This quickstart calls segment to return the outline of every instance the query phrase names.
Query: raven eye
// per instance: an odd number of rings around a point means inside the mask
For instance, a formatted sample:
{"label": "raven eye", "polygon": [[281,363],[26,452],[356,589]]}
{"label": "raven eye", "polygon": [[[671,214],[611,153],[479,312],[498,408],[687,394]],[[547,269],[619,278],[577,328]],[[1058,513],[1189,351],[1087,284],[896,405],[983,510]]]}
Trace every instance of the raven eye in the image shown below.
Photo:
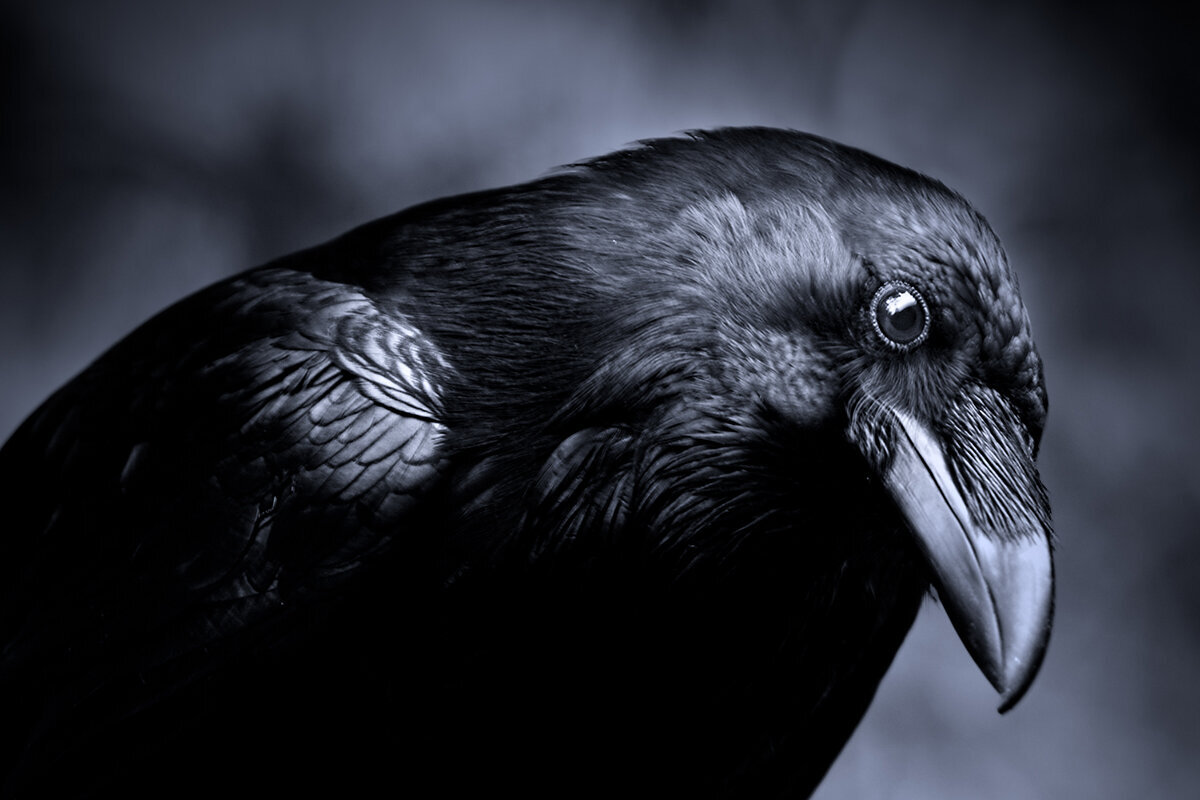
{"label": "raven eye", "polygon": [[871,305],[871,315],[875,330],[885,343],[898,350],[907,351],[922,343],[929,332],[929,316],[927,304],[915,288],[900,283],[887,283],[875,293]]}

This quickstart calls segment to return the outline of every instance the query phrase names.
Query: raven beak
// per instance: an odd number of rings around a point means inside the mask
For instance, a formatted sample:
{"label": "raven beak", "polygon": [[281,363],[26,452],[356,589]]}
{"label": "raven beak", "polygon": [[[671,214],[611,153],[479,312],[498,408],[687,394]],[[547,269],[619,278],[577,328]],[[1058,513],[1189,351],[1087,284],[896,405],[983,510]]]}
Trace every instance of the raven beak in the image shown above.
{"label": "raven beak", "polygon": [[[1014,706],[1037,674],[1047,644],[1053,613],[1054,580],[1051,553],[1048,503],[1031,458],[1021,447],[1001,446],[996,424],[968,424],[981,414],[977,408],[962,415],[950,436],[969,437],[971,447],[943,447],[926,426],[892,406],[896,431],[892,460],[882,479],[909,525],[933,573],[934,584],[956,630],[979,667],[1002,696],[1001,714]],[[959,460],[957,473],[952,471],[946,452],[955,460],[963,451],[974,454],[968,469]],[[1014,458],[1024,461],[1015,465],[1003,463]],[[963,483],[972,489],[964,495]]]}

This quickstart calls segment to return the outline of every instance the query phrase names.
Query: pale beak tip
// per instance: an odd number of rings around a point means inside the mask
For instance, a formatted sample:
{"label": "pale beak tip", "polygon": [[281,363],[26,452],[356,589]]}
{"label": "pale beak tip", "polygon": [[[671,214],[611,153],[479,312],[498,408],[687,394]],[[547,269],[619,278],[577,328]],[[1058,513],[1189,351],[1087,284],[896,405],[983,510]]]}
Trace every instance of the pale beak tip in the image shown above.
{"label": "pale beak tip", "polygon": [[1002,696],[1002,701],[998,709],[999,713],[1003,714],[1012,709],[1022,698],[1039,672],[1043,658],[1047,649],[1047,641],[1049,637],[1049,616],[1051,612],[1047,612],[1046,623],[1036,636],[1025,639],[1025,647],[1009,658],[1003,675],[997,687]]}
{"label": "pale beak tip", "polygon": [[1023,674],[1024,679],[1018,681],[1005,688],[1000,688],[1001,696],[1001,702],[998,708],[999,714],[1005,714],[1017,704],[1024,695],[1029,687],[1032,683],[1032,678],[1037,670],[1025,670]]}

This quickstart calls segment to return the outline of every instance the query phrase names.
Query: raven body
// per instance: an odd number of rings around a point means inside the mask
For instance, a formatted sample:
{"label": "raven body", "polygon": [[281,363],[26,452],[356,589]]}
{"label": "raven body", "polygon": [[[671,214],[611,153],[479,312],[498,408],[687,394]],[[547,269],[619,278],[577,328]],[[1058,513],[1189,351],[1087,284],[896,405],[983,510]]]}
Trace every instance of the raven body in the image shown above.
{"label": "raven body", "polygon": [[1013,275],[989,226],[961,197],[921,175],[815,136],[766,129],[728,129],[641,144],[522,185],[427,203],[215,285],[164,311],[110,350],[31,415],[0,452],[0,475],[11,522],[0,541],[0,680],[8,795],[242,787],[349,790],[432,781],[448,794],[508,787],[528,795],[573,796],[642,789],[677,795],[804,796],[814,789],[862,716],[932,581],[972,655],[1011,705],[1034,677],[1048,633],[1052,599],[1049,508],[1033,462],[1047,410],[1042,371]]}

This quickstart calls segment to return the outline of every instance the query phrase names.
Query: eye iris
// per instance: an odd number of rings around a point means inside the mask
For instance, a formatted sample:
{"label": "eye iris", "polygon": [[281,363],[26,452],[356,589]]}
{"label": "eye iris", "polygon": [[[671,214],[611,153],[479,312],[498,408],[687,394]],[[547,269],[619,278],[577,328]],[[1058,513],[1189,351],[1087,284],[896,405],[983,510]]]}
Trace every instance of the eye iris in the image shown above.
{"label": "eye iris", "polygon": [[914,290],[904,287],[891,286],[882,288],[875,299],[875,319],[878,331],[890,344],[907,348],[920,343],[927,331],[927,313],[923,302]]}

